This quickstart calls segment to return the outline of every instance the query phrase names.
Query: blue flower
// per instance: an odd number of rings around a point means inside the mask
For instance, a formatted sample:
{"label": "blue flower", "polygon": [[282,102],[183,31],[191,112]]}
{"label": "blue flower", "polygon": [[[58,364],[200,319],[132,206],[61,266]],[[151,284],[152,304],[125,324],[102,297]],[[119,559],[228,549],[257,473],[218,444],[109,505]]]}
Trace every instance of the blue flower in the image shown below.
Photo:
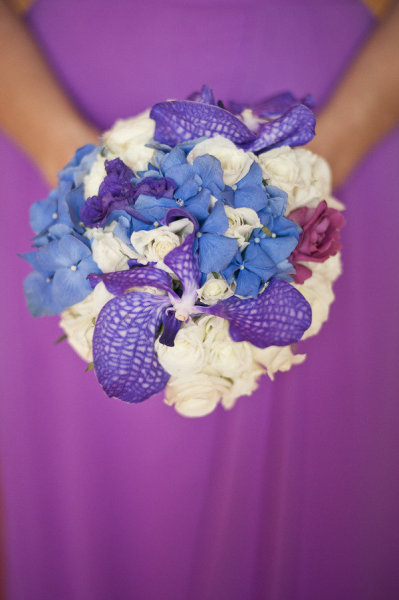
{"label": "blue flower", "polygon": [[290,275],[294,274],[295,270],[292,265],[287,259],[298,244],[300,229],[294,222],[284,217],[271,218],[273,225],[273,232],[265,228],[257,228],[252,233],[248,245],[242,253],[238,252],[231,263],[222,273],[229,283],[236,282],[235,294],[244,297],[256,297],[262,285],[269,281],[272,277],[276,277],[291,281]]}
{"label": "blue flower", "polygon": [[[208,155],[197,157],[192,164],[188,163],[185,150],[181,147],[177,147],[170,151],[158,152],[157,158],[158,168],[152,165],[148,171],[138,174],[142,177],[147,178],[161,177],[176,184],[172,198],[170,194],[160,197],[153,194],[143,193],[137,198],[135,205],[136,210],[148,220],[159,222],[163,221],[168,210],[175,208],[183,209],[195,217],[199,223],[203,223],[207,218],[209,213],[211,194],[218,199],[222,199],[222,191],[224,190],[223,173],[220,163],[215,157]],[[138,222],[134,225],[144,229]]]}
{"label": "blue flower", "polygon": [[61,224],[78,233],[83,233],[83,228],[80,221],[79,210],[84,201],[83,186],[83,178],[89,171],[100,149],[92,145],[87,145],[77,150],[73,158],[59,174],[59,182],[57,188],[51,191],[47,198],[33,204],[30,209],[30,221],[32,229],[36,233],[34,245],[38,247],[44,245],[57,238],[59,234],[54,226]]}
{"label": "blue flower", "polygon": [[195,250],[198,246],[199,254],[199,260],[201,272],[207,274],[211,272],[220,272],[228,266],[234,257],[237,251],[237,240],[233,238],[222,235],[227,231],[229,224],[223,205],[222,201],[217,201],[212,211],[199,230],[196,235],[197,242],[194,246]]}
{"label": "blue flower", "polygon": [[57,314],[74,304],[84,299],[91,291],[90,285],[86,278],[90,272],[99,272],[98,265],[93,261],[90,249],[82,242],[73,235],[65,235],[60,239],[56,239],[41,247],[35,252],[31,252],[23,256],[36,270],[26,278],[24,286],[28,307],[34,316]]}

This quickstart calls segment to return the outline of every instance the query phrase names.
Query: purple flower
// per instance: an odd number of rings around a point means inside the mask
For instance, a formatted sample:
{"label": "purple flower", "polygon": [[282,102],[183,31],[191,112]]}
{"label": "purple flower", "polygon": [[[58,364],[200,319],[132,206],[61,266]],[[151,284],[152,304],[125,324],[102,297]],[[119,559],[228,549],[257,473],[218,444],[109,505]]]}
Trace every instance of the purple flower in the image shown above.
{"label": "purple flower", "polygon": [[[189,234],[181,245],[170,252],[164,259],[165,264],[171,269],[181,282],[182,290],[178,294],[172,287],[172,279],[167,273],[151,266],[134,268],[130,270],[106,274],[90,274],[88,278],[93,287],[102,280],[108,290],[117,296],[105,305],[100,313],[96,323],[93,340],[94,367],[100,384],[108,395],[130,402],[141,402],[164,388],[169,377],[158,361],[154,348],[154,343],[162,324],[164,329],[159,341],[171,346],[182,323],[192,316],[207,313],[227,319],[230,323],[230,336],[236,341],[246,340],[259,347],[266,347],[270,345],[287,345],[300,339],[311,322],[311,308],[302,295],[287,282],[277,279],[272,280],[264,292],[255,299],[243,300],[232,297],[213,306],[196,305],[200,278],[198,256],[194,251],[194,243],[198,227],[196,221],[185,210],[173,209],[167,213],[166,224],[177,218],[186,217],[193,223],[193,232]],[[138,291],[128,292],[131,287],[152,286],[164,291],[165,295],[154,295]]]}
{"label": "purple flower", "polygon": [[141,195],[154,197],[158,199],[163,198],[172,199],[177,186],[173,179],[166,177],[155,178],[153,177],[146,177],[135,185],[133,195],[134,201]]}
{"label": "purple flower", "polygon": [[296,146],[306,144],[314,137],[315,119],[313,112],[309,107],[311,103],[308,95],[301,101],[295,99],[292,94],[286,93],[274,98],[263,101],[260,111],[262,115],[267,114],[268,121],[260,122],[255,131],[251,131],[237,116],[220,106],[216,106],[211,102],[215,98],[204,88],[200,95],[190,96],[196,100],[163,102],[153,105],[150,116],[156,123],[154,138],[157,142],[171,146],[175,146],[182,142],[198,138],[221,135],[231,140],[238,146],[249,151],[258,152],[284,145]]}
{"label": "purple flower", "polygon": [[123,163],[121,159],[117,158],[111,161],[105,161],[106,176],[100,186],[98,195],[87,199],[80,209],[80,216],[83,222],[86,227],[103,227],[106,223],[111,212],[118,210],[123,210],[131,214],[136,214],[136,211],[132,211],[131,206],[134,196],[134,187],[130,180],[134,177],[133,171]]}
{"label": "purple flower", "polygon": [[306,261],[323,262],[331,256],[336,255],[342,247],[340,240],[340,230],[343,226],[345,222],[343,215],[338,210],[328,207],[326,201],[322,200],[316,208],[302,207],[290,212],[289,219],[297,223],[302,229],[299,239],[298,244],[290,256],[289,260],[296,268],[295,282],[301,284],[312,275],[311,270],[304,265],[301,265],[299,261]]}

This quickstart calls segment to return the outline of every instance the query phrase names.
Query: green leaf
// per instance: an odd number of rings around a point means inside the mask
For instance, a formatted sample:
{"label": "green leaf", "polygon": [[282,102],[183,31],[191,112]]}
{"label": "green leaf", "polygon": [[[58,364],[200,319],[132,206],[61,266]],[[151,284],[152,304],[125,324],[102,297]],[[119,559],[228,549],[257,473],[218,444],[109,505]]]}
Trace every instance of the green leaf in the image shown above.
{"label": "green leaf", "polygon": [[94,363],[92,362],[88,364],[85,370],[85,372],[87,372],[94,369]]}

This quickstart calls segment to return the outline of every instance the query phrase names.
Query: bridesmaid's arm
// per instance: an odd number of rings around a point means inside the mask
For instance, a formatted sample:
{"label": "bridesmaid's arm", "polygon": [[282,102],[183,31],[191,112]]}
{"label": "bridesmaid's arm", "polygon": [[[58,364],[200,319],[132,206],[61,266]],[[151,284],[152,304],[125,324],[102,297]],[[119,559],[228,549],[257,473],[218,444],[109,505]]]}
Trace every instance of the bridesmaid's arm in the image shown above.
{"label": "bridesmaid's arm", "polygon": [[326,158],[331,165],[335,187],[342,184],[365,154],[385,135],[395,128],[399,120],[399,3],[379,26],[359,54],[339,84],[332,97],[318,118],[316,129],[316,136],[309,146],[309,148]]}
{"label": "bridesmaid's arm", "polygon": [[98,133],[78,112],[64,92],[48,66],[23,22],[6,4],[4,0],[0,0],[0,126],[34,161],[50,184],[55,184],[57,171],[69,160],[78,147],[90,142],[97,143]]}

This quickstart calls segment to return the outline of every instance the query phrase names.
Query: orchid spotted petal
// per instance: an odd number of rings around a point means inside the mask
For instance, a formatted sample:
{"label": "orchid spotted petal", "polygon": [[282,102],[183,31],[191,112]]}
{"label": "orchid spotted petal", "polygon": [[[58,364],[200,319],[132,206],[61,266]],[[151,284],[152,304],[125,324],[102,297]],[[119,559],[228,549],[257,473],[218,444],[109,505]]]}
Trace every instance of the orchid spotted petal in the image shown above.
{"label": "orchid spotted petal", "polygon": [[295,146],[307,144],[314,136],[316,119],[312,111],[306,105],[297,105],[280,117],[262,124],[259,128],[256,140],[244,145],[245,150],[249,151],[258,152],[267,148],[269,149],[283,145]]}
{"label": "orchid spotted petal", "polygon": [[195,92],[190,95],[187,100],[205,103],[211,105],[215,105],[216,103],[213,91],[210,87],[205,84],[202,87],[200,92]]}
{"label": "orchid spotted petal", "polygon": [[236,297],[226,299],[211,307],[203,307],[202,311],[227,319],[230,323],[229,334],[235,342],[248,341],[257,347],[264,348],[271,346],[286,346],[299,340],[311,323],[311,310],[310,306],[303,296],[290,284],[280,279],[274,278],[270,282],[267,288],[257,298],[242,300]]}
{"label": "orchid spotted petal", "polygon": [[191,293],[195,290],[200,287],[200,280],[201,276],[199,264],[198,256],[194,251],[194,243],[198,228],[198,222],[186,211],[179,209],[173,209],[167,212],[166,221],[167,226],[176,218],[184,217],[189,219],[193,224],[193,232],[187,235],[183,243],[179,246],[167,254],[163,259],[165,264],[173,271],[183,284],[183,289],[185,294]]}
{"label": "orchid spotted petal", "polygon": [[311,95],[309,94],[300,99],[295,97],[292,93],[287,91],[266,98],[258,102],[251,104],[238,103],[233,101],[228,102],[228,107],[234,114],[241,113],[245,108],[250,108],[254,114],[262,118],[272,119],[280,116],[295,106],[302,104],[310,108],[314,108],[314,101]]}
{"label": "orchid spotted petal", "polygon": [[93,350],[94,368],[99,382],[108,396],[115,397],[130,403],[137,403],[147,399],[164,388],[169,378],[169,374],[160,365],[154,347],[155,339],[162,320],[163,314],[170,302],[167,297],[157,296],[142,292],[136,292],[113,298],[102,308],[96,323],[93,339]]}
{"label": "orchid spotted petal", "polygon": [[215,135],[222,135],[237,144],[252,143],[256,136],[247,128],[245,124],[225,109],[200,102],[186,101],[170,101],[156,104],[152,108],[150,116],[156,123],[154,139],[159,142],[173,146],[181,142],[204,136],[211,137]]}
{"label": "orchid spotted petal", "polygon": [[151,266],[144,266],[128,270],[105,273],[92,273],[88,275],[88,279],[93,289],[100,281],[104,282],[105,286],[109,292],[115,295],[121,295],[131,288],[135,287],[150,286],[169,292],[171,291],[172,280],[169,274],[164,271]]}

